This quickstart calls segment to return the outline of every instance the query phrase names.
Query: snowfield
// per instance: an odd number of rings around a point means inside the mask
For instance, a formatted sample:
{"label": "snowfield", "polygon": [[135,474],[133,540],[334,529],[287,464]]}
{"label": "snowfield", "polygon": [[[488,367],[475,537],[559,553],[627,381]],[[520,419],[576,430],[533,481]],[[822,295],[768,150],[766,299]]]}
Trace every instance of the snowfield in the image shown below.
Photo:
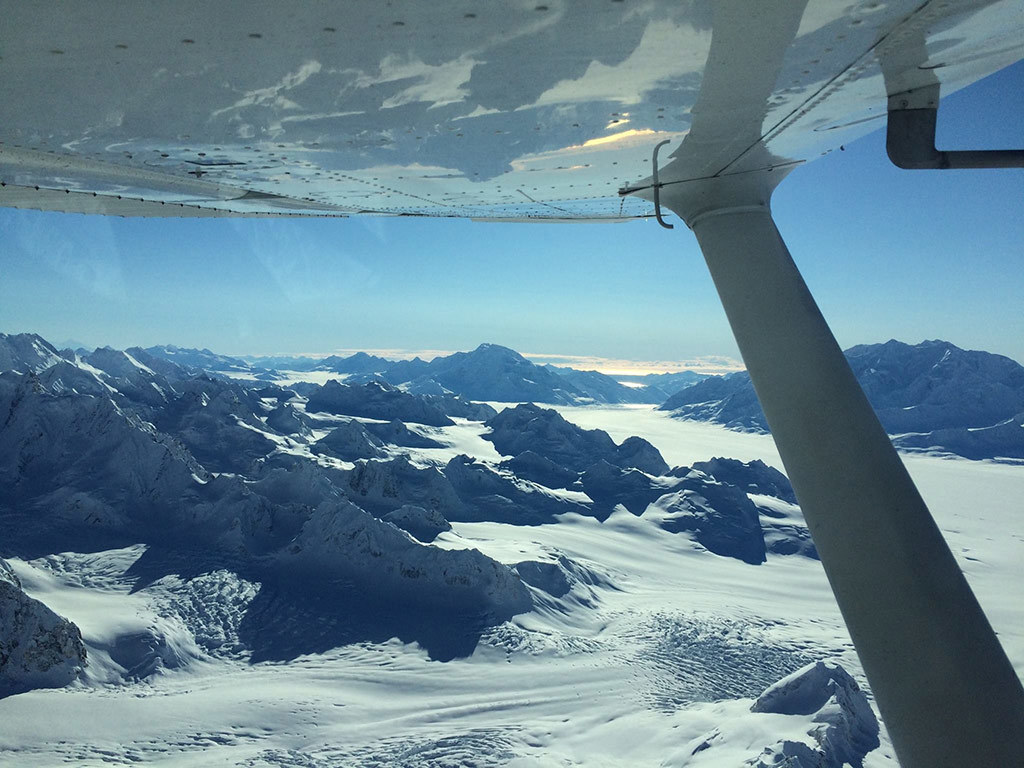
{"label": "snowfield", "polygon": [[[254,652],[246,615],[259,605],[259,585],[222,568],[187,578],[166,575],[138,588],[130,570],[145,553],[145,546],[8,561],[26,593],[79,626],[90,660],[78,682],[63,688],[34,690],[0,699],[0,766],[146,765],[317,768],[329,766],[543,766],[689,766],[703,768],[835,765],[867,748],[866,767],[897,766],[883,726],[877,748],[861,670],[819,563],[811,557],[772,554],[759,566],[712,554],[690,537],[667,532],[653,515],[636,516],[619,507],[604,521],[570,512],[540,526],[456,521],[433,542],[445,550],[473,548],[507,566],[530,562],[518,571],[532,596],[534,609],[465,637],[442,640],[469,646],[448,661],[437,661],[419,644],[384,635],[297,655]],[[1024,670],[1024,466],[907,455],[906,462],[1019,673]],[[734,432],[713,424],[681,421],[648,406],[557,407],[562,416],[581,427],[605,429],[617,443],[635,434],[652,442],[672,467],[724,456],[783,468],[769,436]],[[492,463],[501,459],[479,423],[456,418],[454,427],[416,428],[445,447],[406,449],[416,466],[437,466],[463,453]],[[339,603],[312,615],[297,608],[288,620],[296,636],[344,631],[353,616]],[[355,547],[338,528],[316,558],[344,557]],[[754,498],[760,510],[787,513],[783,502]]]}

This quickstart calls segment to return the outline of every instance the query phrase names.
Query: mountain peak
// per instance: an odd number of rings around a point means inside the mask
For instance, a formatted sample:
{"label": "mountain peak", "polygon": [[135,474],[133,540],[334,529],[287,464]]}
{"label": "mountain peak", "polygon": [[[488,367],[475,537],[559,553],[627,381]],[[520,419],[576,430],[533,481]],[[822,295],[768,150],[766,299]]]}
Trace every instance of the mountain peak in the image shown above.
{"label": "mountain peak", "polygon": [[480,344],[476,349],[466,354],[473,355],[482,355],[495,356],[526,360],[521,354],[510,348],[497,344],[484,342]]}
{"label": "mountain peak", "polygon": [[56,349],[38,334],[31,333],[9,334],[0,333],[0,370],[16,370],[22,372],[38,372],[54,364],[62,359]]}

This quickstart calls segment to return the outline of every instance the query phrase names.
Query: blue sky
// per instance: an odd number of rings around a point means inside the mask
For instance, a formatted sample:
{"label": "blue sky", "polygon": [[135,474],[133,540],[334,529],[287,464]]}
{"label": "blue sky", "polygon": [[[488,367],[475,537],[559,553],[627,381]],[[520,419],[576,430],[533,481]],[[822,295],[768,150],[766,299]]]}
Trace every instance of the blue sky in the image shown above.
{"label": "blue sky", "polygon": [[[327,353],[341,349],[459,350],[490,340],[529,353],[652,361],[674,361],[739,356],[694,238],[679,222],[671,233],[648,221],[625,224],[487,224],[456,220],[357,218],[342,220],[194,220],[114,219],[0,209],[0,332],[34,331],[57,343],[70,339],[92,346],[172,343],[236,354]],[[841,344],[938,338],[1024,360],[1024,170],[911,172],[894,169],[885,156],[883,131],[876,132],[792,173],[775,194],[773,206],[779,227]],[[1020,63],[942,101],[938,143],[941,148],[1024,146],[1024,63]]]}

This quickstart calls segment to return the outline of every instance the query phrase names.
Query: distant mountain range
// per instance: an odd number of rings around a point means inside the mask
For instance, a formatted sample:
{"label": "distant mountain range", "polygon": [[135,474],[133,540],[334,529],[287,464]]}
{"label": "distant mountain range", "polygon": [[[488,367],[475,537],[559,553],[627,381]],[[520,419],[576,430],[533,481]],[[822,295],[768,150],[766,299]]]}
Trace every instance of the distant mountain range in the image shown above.
{"label": "distant mountain range", "polygon": [[[964,350],[946,341],[930,340],[913,346],[894,340],[881,344],[854,346],[844,353],[885,429],[894,436],[895,445],[906,450],[940,450],[976,459],[989,458],[1024,459],[1024,367],[1009,358],[985,352]],[[711,377],[674,394],[659,407],[681,418],[715,422],[740,431],[769,432],[768,426],[747,372]]]}
{"label": "distant mountain range", "polygon": [[[483,344],[474,350],[435,358],[392,361],[362,352],[346,357],[241,359],[203,350],[163,346],[116,351],[103,348],[81,354],[80,361],[119,377],[119,392],[136,386],[140,400],[157,398],[158,385],[138,380],[137,361],[152,373],[167,376],[208,374],[270,385],[286,379],[280,371],[334,372],[345,381],[324,386],[297,382],[290,387],[322,410],[360,417],[393,418],[441,426],[452,417],[485,420],[489,415],[480,402],[526,402],[561,405],[651,403],[679,418],[714,422],[739,431],[769,432],[747,372],[712,377],[689,372],[634,377],[629,387],[599,372],[535,364],[513,350],[494,344]],[[901,450],[951,453],[974,459],[1024,459],[1024,367],[1007,357],[979,351],[967,351],[941,339],[912,345],[893,340],[880,344],[854,346],[845,354],[881,421]],[[76,353],[59,351],[36,335],[0,336],[0,367],[40,371]],[[383,409],[363,412],[338,404],[346,399],[370,409],[370,401],[389,404]],[[352,387],[373,382],[374,388],[356,392]],[[250,433],[241,444],[256,440]]]}
{"label": "distant mountain range", "polygon": [[418,358],[394,361],[362,352],[346,357],[332,356],[320,359],[305,357],[268,357],[234,358],[216,354],[208,350],[183,349],[172,346],[147,347],[148,354],[197,370],[218,374],[248,373],[254,379],[273,381],[280,377],[279,371],[328,372],[344,375],[352,383],[378,379],[416,394],[452,394],[473,400],[508,402],[533,402],[562,405],[595,403],[610,404],[638,403],[657,404],[681,389],[702,379],[705,375],[690,371],[630,378],[638,386],[626,386],[610,376],[594,371],[535,364],[513,350],[499,345],[484,343],[474,350],[435,358],[428,362]]}

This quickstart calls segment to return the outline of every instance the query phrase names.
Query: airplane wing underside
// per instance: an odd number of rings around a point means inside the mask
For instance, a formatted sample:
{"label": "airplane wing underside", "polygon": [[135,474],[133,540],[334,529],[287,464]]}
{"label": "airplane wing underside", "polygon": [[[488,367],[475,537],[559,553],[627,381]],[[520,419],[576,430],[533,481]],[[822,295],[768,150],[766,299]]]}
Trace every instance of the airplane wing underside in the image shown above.
{"label": "airplane wing underside", "polygon": [[[272,2],[25,3],[3,0],[0,5],[0,206],[137,216],[279,215],[413,215],[501,220],[617,220],[652,215],[651,203],[618,191],[643,189],[656,143],[671,141],[670,181],[790,165],[814,159],[884,124],[886,95],[937,82],[945,94],[1024,57],[1024,17],[1016,0],[903,0],[854,2],[826,0],[780,4],[685,2],[572,2],[551,0],[496,4],[415,2],[284,4]],[[757,16],[758,40],[729,39],[738,71],[751,72],[763,56],[763,82],[727,77],[733,60],[709,60],[712,36],[730,39],[729,7],[736,13]],[[703,80],[709,70],[726,74],[712,106],[697,104]]]}

